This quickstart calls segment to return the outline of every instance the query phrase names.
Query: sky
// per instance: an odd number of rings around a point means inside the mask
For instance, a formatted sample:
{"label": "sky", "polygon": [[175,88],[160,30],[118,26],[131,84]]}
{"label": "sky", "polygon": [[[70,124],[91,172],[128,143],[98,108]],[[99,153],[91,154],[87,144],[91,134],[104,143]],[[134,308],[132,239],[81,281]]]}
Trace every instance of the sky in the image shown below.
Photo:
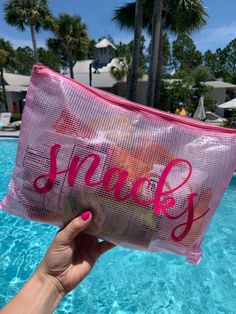
{"label": "sky", "polygon": [[[55,0],[49,0],[49,6],[55,16],[63,12],[67,12],[71,14],[76,14],[80,15],[87,26],[90,39],[96,39],[107,35],[111,35],[116,43],[120,42],[128,42],[132,39],[133,35],[131,31],[121,30],[112,20],[112,12],[115,8],[134,0],[56,0]],[[191,35],[198,49],[203,52],[210,48],[213,51],[220,47],[221,48],[225,47],[232,39],[236,38],[236,0],[205,0],[203,4],[207,7],[207,11],[209,15],[207,26],[200,31],[196,32]],[[3,5],[6,1],[0,0],[0,36],[11,41],[14,47],[23,46],[32,46],[29,29],[22,33],[15,28],[6,24],[4,20]],[[45,47],[45,39],[53,36],[50,32],[40,31],[37,35],[38,45]]]}

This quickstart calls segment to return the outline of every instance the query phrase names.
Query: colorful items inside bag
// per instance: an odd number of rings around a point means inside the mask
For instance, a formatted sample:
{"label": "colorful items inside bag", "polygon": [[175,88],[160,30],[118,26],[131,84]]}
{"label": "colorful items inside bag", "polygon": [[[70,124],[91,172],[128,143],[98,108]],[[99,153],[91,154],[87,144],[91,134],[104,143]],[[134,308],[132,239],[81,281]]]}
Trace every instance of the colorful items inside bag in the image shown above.
{"label": "colorful items inside bag", "polygon": [[119,245],[150,251],[164,251],[184,255],[193,263],[197,264],[201,257],[201,243],[207,227],[236,167],[236,131],[213,126],[187,118],[166,113],[130,102],[114,95],[81,84],[52,71],[41,65],[34,66],[25,106],[14,173],[9,185],[8,194],[1,202],[0,207],[8,212],[33,220],[63,226],[86,209],[93,211],[93,222],[86,232]]}

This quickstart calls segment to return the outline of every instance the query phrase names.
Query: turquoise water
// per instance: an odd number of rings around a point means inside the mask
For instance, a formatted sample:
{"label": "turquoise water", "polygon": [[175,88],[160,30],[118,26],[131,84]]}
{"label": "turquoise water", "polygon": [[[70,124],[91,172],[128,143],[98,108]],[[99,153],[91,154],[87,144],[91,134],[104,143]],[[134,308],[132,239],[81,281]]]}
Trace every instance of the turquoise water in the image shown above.
{"label": "turquoise water", "polygon": [[[126,314],[136,313],[149,314],[185,314],[189,313],[198,314],[202,313],[207,314],[226,314],[236,313],[236,178],[233,178],[218,209],[203,243],[203,258],[201,264],[196,267],[186,263],[184,258],[162,253],[148,253],[118,248],[113,249],[101,258],[92,272],[81,285],[67,296],[62,302],[55,313],[60,314],[64,313],[105,314],[109,313]],[[0,307],[4,304],[15,294],[37,267],[54,235],[58,228],[42,224],[31,222],[0,212]],[[7,186],[13,167],[17,145],[17,140],[0,140],[0,200],[6,192]]]}

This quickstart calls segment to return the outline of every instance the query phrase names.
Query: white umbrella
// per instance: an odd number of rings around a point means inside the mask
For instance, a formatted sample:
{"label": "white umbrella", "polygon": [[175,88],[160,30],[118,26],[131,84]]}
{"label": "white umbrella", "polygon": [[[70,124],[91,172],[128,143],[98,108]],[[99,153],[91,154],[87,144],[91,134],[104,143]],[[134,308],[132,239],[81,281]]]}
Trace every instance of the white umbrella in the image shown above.
{"label": "white umbrella", "polygon": [[203,120],[207,119],[206,118],[206,115],[204,107],[204,98],[202,95],[199,100],[198,106],[193,116],[194,119]]}
{"label": "white umbrella", "polygon": [[217,106],[218,108],[229,109],[236,109],[236,99],[233,99],[229,101]]}

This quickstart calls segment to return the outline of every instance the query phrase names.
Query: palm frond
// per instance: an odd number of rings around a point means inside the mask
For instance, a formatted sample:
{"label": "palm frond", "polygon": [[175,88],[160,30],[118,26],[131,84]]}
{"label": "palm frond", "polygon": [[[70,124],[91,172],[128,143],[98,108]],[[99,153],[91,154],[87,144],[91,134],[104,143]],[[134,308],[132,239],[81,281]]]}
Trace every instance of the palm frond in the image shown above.
{"label": "palm frond", "polygon": [[[164,0],[163,23],[163,27],[167,30],[174,33],[191,32],[197,30],[206,25],[208,16],[206,8],[201,0]],[[135,13],[135,2],[130,3],[126,4],[121,7],[117,8],[113,11],[113,16],[112,20],[118,24],[121,29],[134,29]],[[143,28],[146,28],[150,34],[152,26],[152,20],[154,0],[144,0]]]}
{"label": "palm frond", "polygon": [[0,38],[0,66],[2,66],[2,67],[11,59],[13,59],[14,55],[14,50],[10,42],[5,40],[2,38]]}
{"label": "palm frond", "polygon": [[4,17],[6,21],[9,25],[16,26],[20,31],[24,31],[26,26],[33,25],[37,32],[41,27],[46,29],[50,27],[53,21],[53,17],[48,6],[47,0],[34,0],[36,1],[28,0],[9,0],[4,5]]}
{"label": "palm frond", "polygon": [[[135,8],[136,2],[133,2],[129,3],[124,5],[124,6],[116,8],[117,9],[113,10],[113,14],[112,21],[113,21],[122,29],[134,29],[135,15]],[[151,25],[153,9],[153,0],[145,0],[143,10],[144,10],[143,15],[143,27],[147,29],[149,31],[151,31]]]}
{"label": "palm frond", "polygon": [[112,21],[116,22],[118,26],[122,29],[124,28],[128,29],[132,29],[134,28],[135,14],[135,2],[133,2],[123,5],[125,6],[119,7],[113,10],[113,14]]}
{"label": "palm frond", "polygon": [[54,19],[53,30],[55,38],[47,40],[47,46],[55,51],[60,51],[60,54],[63,55],[63,60],[80,60],[84,55],[85,51],[89,44],[89,41],[86,24],[82,21],[81,17],[77,15],[70,15],[66,13],[61,13],[58,17]]}
{"label": "palm frond", "polygon": [[208,14],[206,8],[201,0],[169,0],[168,10],[167,14],[165,28],[174,33],[190,33],[194,31],[198,30],[207,24]]}

